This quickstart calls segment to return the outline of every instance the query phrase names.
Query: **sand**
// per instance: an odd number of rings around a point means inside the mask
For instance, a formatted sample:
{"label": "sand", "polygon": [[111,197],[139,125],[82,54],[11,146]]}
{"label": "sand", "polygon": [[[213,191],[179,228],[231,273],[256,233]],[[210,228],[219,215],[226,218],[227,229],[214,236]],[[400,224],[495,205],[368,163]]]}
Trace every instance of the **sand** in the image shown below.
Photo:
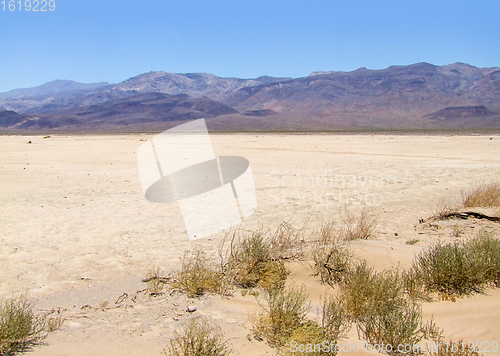
{"label": "sand", "polygon": [[[209,315],[223,330],[238,355],[270,355],[276,352],[264,343],[248,337],[251,325],[247,316],[260,310],[255,297],[237,292],[233,297],[204,296],[193,300],[179,293],[152,297],[140,292],[147,287],[141,280],[156,264],[164,276],[179,268],[182,253],[199,244],[214,253],[224,233],[220,233],[204,239],[189,242],[178,204],[152,204],[143,197],[138,174],[136,154],[138,147],[153,135],[129,135],[17,136],[0,136],[0,227],[0,297],[7,297],[26,290],[37,302],[37,308],[58,313],[66,319],[61,329],[49,335],[44,344],[33,349],[32,355],[160,355],[168,340],[190,316],[185,310],[188,305],[197,305],[196,315]],[[451,241],[456,224],[465,235],[472,235],[484,225],[498,232],[498,224],[475,221],[444,223],[437,227],[419,225],[419,219],[429,217],[441,200],[459,201],[461,192],[475,184],[497,180],[500,175],[500,136],[342,135],[213,134],[211,138],[216,154],[242,156],[250,161],[257,191],[258,209],[242,226],[246,230],[263,226],[275,228],[286,219],[298,225],[309,220],[308,229],[317,228],[326,218],[340,224],[342,207],[347,205],[354,213],[367,204],[378,218],[374,240],[353,243],[355,256],[365,259],[379,270],[400,264],[407,268],[416,253],[438,239]],[[486,294],[449,302],[436,302],[423,304],[424,319],[433,316],[437,324],[445,329],[444,337],[477,342],[500,341],[500,290],[491,290]],[[312,306],[310,317],[316,318],[320,299],[330,290],[313,277],[307,263],[290,263],[294,284],[307,285]],[[354,327],[349,334],[349,340],[358,341]],[[416,245],[405,245],[411,238],[420,240]]]}

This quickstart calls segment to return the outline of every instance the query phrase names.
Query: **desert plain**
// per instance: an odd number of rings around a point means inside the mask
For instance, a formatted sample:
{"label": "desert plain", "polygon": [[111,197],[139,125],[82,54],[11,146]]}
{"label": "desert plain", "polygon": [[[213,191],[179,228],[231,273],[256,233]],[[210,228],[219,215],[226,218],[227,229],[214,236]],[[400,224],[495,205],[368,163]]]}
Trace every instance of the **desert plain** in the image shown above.
{"label": "desert plain", "polygon": [[[183,252],[200,245],[214,255],[225,232],[194,241],[189,241],[178,204],[154,204],[144,198],[138,174],[137,148],[153,134],[129,134],[125,135],[75,135],[27,136],[13,135],[0,137],[0,298],[27,292],[35,300],[37,309],[64,317],[63,325],[28,353],[34,355],[160,355],[170,339],[191,316],[204,314],[220,327],[237,355],[274,355],[276,350],[252,338],[249,316],[260,311],[258,298],[235,291],[229,298],[208,294],[195,298],[165,289],[161,295],[151,296],[144,292],[146,285],[142,280],[155,265],[166,276],[179,269]],[[284,221],[305,227],[307,236],[328,219],[341,225],[343,208],[355,212],[367,205],[377,218],[375,234],[371,239],[352,242],[355,255],[380,270],[399,265],[409,267],[415,254],[437,241],[453,241],[459,231],[462,236],[472,236],[485,227],[500,237],[499,223],[478,220],[449,220],[434,227],[418,222],[430,217],[442,202],[460,201],[463,192],[478,184],[497,181],[500,176],[500,136],[496,135],[314,134],[210,134],[216,155],[233,155],[247,158],[251,164],[257,195],[257,211],[239,227],[250,231],[260,228],[275,229]],[[447,339],[500,343],[500,289],[488,289],[486,294],[446,301],[423,303],[423,319],[433,317]],[[288,263],[292,274],[288,282],[306,286],[311,304],[309,318],[318,319],[321,300],[332,288],[320,283],[306,260]],[[344,341],[357,342],[358,336],[354,326]],[[185,310],[191,304],[198,308],[192,315]],[[419,240],[414,246],[405,243],[411,240]],[[376,354],[361,350],[357,355]]]}

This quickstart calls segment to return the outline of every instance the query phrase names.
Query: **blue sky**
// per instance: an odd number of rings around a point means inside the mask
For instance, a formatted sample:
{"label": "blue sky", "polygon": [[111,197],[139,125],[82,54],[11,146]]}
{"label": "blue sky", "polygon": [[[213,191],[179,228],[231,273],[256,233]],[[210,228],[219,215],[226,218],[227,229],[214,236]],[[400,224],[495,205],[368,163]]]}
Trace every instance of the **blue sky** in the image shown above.
{"label": "blue sky", "polygon": [[465,62],[480,67],[500,66],[500,0],[452,1],[386,1],[334,0],[301,2],[289,1],[159,1],[55,0],[56,10],[51,12],[4,11],[0,2],[0,92],[16,88],[36,86],[56,79],[66,79],[84,82],[118,82],[145,72],[160,70],[171,72],[208,72],[219,76],[248,78],[263,75],[299,77],[314,71],[339,70],[348,71],[363,67],[379,69],[395,64],[404,65],[423,61],[439,65],[457,62]]}

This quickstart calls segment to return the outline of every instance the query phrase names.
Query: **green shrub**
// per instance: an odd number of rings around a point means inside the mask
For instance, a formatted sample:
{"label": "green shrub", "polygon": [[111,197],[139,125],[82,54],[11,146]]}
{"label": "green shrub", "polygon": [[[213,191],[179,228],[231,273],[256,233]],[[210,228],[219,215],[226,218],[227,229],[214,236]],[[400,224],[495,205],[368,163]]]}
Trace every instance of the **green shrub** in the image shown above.
{"label": "green shrub", "polygon": [[223,336],[220,328],[210,324],[208,320],[200,317],[196,318],[190,319],[183,329],[183,335],[175,332],[176,336],[174,339],[171,339],[167,348],[163,350],[164,354],[168,356],[226,356],[231,354],[232,352]]}
{"label": "green shrub", "polygon": [[24,294],[19,297],[2,300],[0,303],[0,355],[4,356],[11,355],[28,350],[31,346],[35,345],[47,335],[47,317],[43,315],[37,315],[34,310],[33,302]]}

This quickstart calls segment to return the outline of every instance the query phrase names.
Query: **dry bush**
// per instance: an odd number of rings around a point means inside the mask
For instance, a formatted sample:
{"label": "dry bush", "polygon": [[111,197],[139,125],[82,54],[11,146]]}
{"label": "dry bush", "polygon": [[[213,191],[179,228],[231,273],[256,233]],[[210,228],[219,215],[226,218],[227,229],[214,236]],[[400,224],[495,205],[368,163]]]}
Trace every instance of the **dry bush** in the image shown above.
{"label": "dry bush", "polygon": [[448,341],[439,343],[437,350],[430,350],[429,353],[430,356],[479,356],[479,349],[475,347],[473,342],[467,344],[462,340],[456,341],[450,340]]}
{"label": "dry bush", "polygon": [[364,207],[359,215],[357,216],[348,211],[346,207],[345,214],[342,218],[344,223],[344,227],[341,233],[341,239],[346,241],[359,240],[357,239],[366,240],[372,237],[376,227],[377,220],[372,211],[365,207]]}
{"label": "dry bush", "polygon": [[184,291],[191,297],[197,296],[207,292],[220,292],[223,282],[222,273],[218,271],[217,266],[212,259],[210,259],[200,247],[195,247],[192,252],[186,252],[183,257],[181,271],[177,273],[173,287]]}
{"label": "dry bush", "polygon": [[467,192],[462,192],[462,205],[465,207],[496,207],[500,206],[500,183],[490,183],[477,186],[473,188]]}
{"label": "dry bush", "polygon": [[271,259],[290,259],[301,258],[303,255],[303,250],[305,242],[305,237],[304,237],[308,221],[305,222],[301,227],[297,228],[289,221],[283,221],[273,233],[269,233],[270,253]]}
{"label": "dry bush", "polygon": [[439,242],[422,251],[415,257],[410,274],[424,288],[427,293],[439,292],[448,295],[470,295],[476,293],[483,293],[488,286],[500,286],[500,241],[483,230],[476,237],[469,240],[456,241],[446,244]]}
{"label": "dry bush", "polygon": [[36,315],[33,303],[26,294],[24,294],[16,298],[5,299],[0,302],[0,355],[5,356],[10,355],[14,355],[19,352],[23,352],[27,350],[32,346],[36,345],[39,341],[45,338],[47,334],[47,317],[44,315]]}
{"label": "dry bush", "polygon": [[208,320],[204,318],[198,317],[189,320],[187,324],[183,328],[183,334],[175,333],[176,337],[170,340],[169,344],[166,349],[163,350],[163,353],[168,356],[229,356],[232,352],[223,336],[223,334],[220,328],[210,324]]}
{"label": "dry bush", "polygon": [[313,249],[312,256],[314,263],[314,269],[315,275],[320,276],[321,282],[326,283],[332,286],[342,281],[342,280],[351,269],[352,252],[346,247],[340,243],[334,243],[326,245],[319,244]]}
{"label": "dry bush", "polygon": [[441,199],[433,210],[432,214],[428,220],[438,221],[441,220],[445,220],[449,218],[450,214],[456,213],[457,212],[459,208],[457,205],[447,201],[443,199]]}

